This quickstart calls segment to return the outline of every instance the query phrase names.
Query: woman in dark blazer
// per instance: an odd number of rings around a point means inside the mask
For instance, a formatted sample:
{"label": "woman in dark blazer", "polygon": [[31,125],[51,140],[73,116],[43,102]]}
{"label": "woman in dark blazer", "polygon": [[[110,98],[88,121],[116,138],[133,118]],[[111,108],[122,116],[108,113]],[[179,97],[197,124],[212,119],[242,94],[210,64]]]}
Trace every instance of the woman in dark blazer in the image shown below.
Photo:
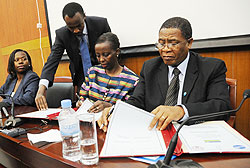
{"label": "woman in dark blazer", "polygon": [[[15,49],[10,55],[8,65],[8,72],[9,74],[4,84],[0,89],[0,94],[7,94],[12,96],[13,98],[14,104],[19,105],[35,105],[35,101],[34,101],[36,93],[38,88],[39,78],[38,76],[33,70],[31,59],[31,58],[27,51],[20,49]],[[11,101],[10,97],[1,97],[0,95],[0,102],[4,102],[8,105],[11,105]]]}

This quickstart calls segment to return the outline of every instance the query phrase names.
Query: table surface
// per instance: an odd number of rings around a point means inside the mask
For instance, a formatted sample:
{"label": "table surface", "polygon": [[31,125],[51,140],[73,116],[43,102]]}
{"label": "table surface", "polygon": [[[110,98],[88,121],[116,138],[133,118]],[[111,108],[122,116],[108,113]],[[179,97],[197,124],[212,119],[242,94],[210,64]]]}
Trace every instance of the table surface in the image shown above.
{"label": "table surface", "polygon": [[[62,147],[61,143],[53,143],[44,145],[40,144],[40,146],[31,144],[25,135],[14,138],[8,136],[0,133],[0,163],[3,165],[7,164],[7,167],[11,166],[16,167],[16,166],[29,167],[61,167],[83,167],[82,163],[76,162],[72,162],[63,158],[62,155]],[[226,153],[208,153],[204,154],[183,154],[176,159],[191,159],[197,162],[206,168],[222,167],[223,168],[243,167],[245,168],[250,167],[250,154],[242,153],[238,154]],[[84,167],[119,168],[129,167],[146,168],[149,164],[144,163],[132,160],[128,158],[100,158],[98,165],[90,166],[84,166]],[[41,127],[41,119],[26,119],[24,124],[19,127],[30,128]],[[37,110],[33,107],[20,106],[15,108],[15,114],[19,114]],[[100,152],[103,145],[105,138],[105,133],[97,128],[98,140],[98,147]],[[43,127],[43,131],[50,130],[48,129],[54,128],[58,129],[58,125],[57,121],[53,121],[45,120],[50,122],[47,127]],[[38,129],[34,129],[29,131],[31,133],[37,133],[42,132]],[[7,158],[11,160],[11,164],[7,162],[2,158]]]}

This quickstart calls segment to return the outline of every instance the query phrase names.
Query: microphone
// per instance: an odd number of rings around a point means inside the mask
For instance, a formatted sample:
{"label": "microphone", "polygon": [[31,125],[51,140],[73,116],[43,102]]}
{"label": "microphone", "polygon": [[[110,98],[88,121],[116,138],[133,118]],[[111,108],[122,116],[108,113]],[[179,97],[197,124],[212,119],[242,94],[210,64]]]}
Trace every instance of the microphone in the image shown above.
{"label": "microphone", "polygon": [[0,102],[0,126],[3,127],[3,120],[2,122],[3,117],[1,112],[3,112],[6,118],[9,116],[7,109],[7,104],[4,102]]}
{"label": "microphone", "polygon": [[[22,121],[20,118],[16,118],[14,117],[14,101],[13,101],[13,97],[11,95],[8,94],[0,94],[0,96],[2,96],[2,97],[10,97],[11,100],[11,112],[9,118],[7,119],[4,124],[4,127],[3,128],[7,128],[7,127],[14,127],[20,125]],[[7,112],[6,108],[5,107],[2,107],[2,108],[5,108],[5,110],[3,109],[4,112],[5,113]],[[8,112],[7,115],[5,114],[7,118],[8,117]]]}
{"label": "microphone", "polygon": [[243,94],[243,98],[241,101],[240,105],[236,109],[219,112],[208,114],[193,116],[188,118],[182,122],[176,131],[176,132],[173,136],[169,144],[168,149],[163,161],[161,160],[160,160],[156,162],[158,163],[149,165],[148,168],[170,168],[187,167],[193,167],[202,168],[202,166],[196,162],[192,160],[181,159],[177,160],[171,161],[171,158],[173,154],[176,147],[178,138],[178,134],[180,130],[187,122],[191,120],[195,121],[195,120],[208,118],[221,116],[227,114],[239,111],[239,110],[246,99],[250,97],[250,89],[246,89]]}
{"label": "microphone", "polygon": [[13,97],[11,95],[7,94],[0,94],[0,96],[5,97],[10,97],[12,105],[11,103],[11,114],[13,117],[14,113],[14,104]]}
{"label": "microphone", "polygon": [[245,96],[245,100],[246,99],[250,97],[250,89],[248,89],[244,91],[243,96],[244,98]]}
{"label": "microphone", "polygon": [[8,117],[9,115],[7,111],[7,104],[4,102],[0,102],[0,109],[3,113],[4,112],[5,117]]}

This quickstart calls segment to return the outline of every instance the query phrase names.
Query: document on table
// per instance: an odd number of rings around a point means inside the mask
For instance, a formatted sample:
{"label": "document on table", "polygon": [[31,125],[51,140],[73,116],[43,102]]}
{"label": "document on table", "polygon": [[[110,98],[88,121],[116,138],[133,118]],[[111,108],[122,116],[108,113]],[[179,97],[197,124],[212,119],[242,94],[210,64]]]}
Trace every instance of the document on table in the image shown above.
{"label": "document on table", "polygon": [[[226,152],[232,153],[236,152],[237,153],[245,152],[249,153],[250,151],[250,141],[245,138],[235,130],[231,127],[224,121],[209,121],[211,122],[207,122],[195,125],[187,126],[183,126],[179,133],[179,136],[181,140],[183,145],[182,148],[184,153],[211,153],[209,152],[228,153]],[[174,125],[176,126],[179,124],[175,123]]]}
{"label": "document on table", "polygon": [[37,118],[44,119],[49,118],[46,116],[60,112],[62,109],[56,108],[48,108],[47,110],[37,111],[23,114],[14,116],[16,117],[31,118]]}
{"label": "document on table", "polygon": [[[55,114],[54,118],[52,119],[56,119],[56,118],[59,114],[59,112],[63,109],[57,108],[48,108],[47,110],[37,111],[23,114],[14,116],[16,117],[31,118],[49,119],[48,118],[48,116],[51,115]],[[82,104],[78,110],[77,111],[78,114],[84,113],[88,113],[87,110],[94,104],[88,99],[86,99]],[[94,113],[95,115],[95,119],[97,120],[101,117],[102,113],[103,112],[98,112],[100,113]]]}
{"label": "document on table", "polygon": [[156,126],[151,130],[148,129],[150,123],[155,115],[140,109],[121,101],[117,101],[108,128],[104,145],[100,154],[100,157],[112,157],[135,156],[165,155],[166,151],[166,147],[161,131],[156,130]]}
{"label": "document on table", "polygon": [[[86,99],[82,104],[77,111],[77,115],[78,114],[88,113],[88,109],[92,106],[93,106],[93,103],[88,99]],[[95,119],[96,121],[101,117],[102,113],[102,111],[98,113],[92,113],[95,115]]]}

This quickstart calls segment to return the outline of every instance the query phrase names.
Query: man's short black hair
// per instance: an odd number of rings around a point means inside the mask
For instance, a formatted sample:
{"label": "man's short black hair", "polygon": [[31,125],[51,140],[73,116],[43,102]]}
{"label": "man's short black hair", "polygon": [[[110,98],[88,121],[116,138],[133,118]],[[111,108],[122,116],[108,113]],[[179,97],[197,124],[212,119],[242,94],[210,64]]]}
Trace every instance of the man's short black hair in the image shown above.
{"label": "man's short black hair", "polygon": [[81,5],[77,3],[74,2],[66,4],[64,8],[63,9],[62,13],[63,19],[64,19],[67,14],[71,19],[78,11],[84,18],[85,16],[85,14]]}
{"label": "man's short black hair", "polygon": [[183,36],[186,40],[190,39],[192,36],[192,28],[190,22],[186,19],[179,17],[174,17],[172,18],[171,18],[165,21],[162,25],[160,29],[160,30],[164,28],[176,28],[180,30]]}

